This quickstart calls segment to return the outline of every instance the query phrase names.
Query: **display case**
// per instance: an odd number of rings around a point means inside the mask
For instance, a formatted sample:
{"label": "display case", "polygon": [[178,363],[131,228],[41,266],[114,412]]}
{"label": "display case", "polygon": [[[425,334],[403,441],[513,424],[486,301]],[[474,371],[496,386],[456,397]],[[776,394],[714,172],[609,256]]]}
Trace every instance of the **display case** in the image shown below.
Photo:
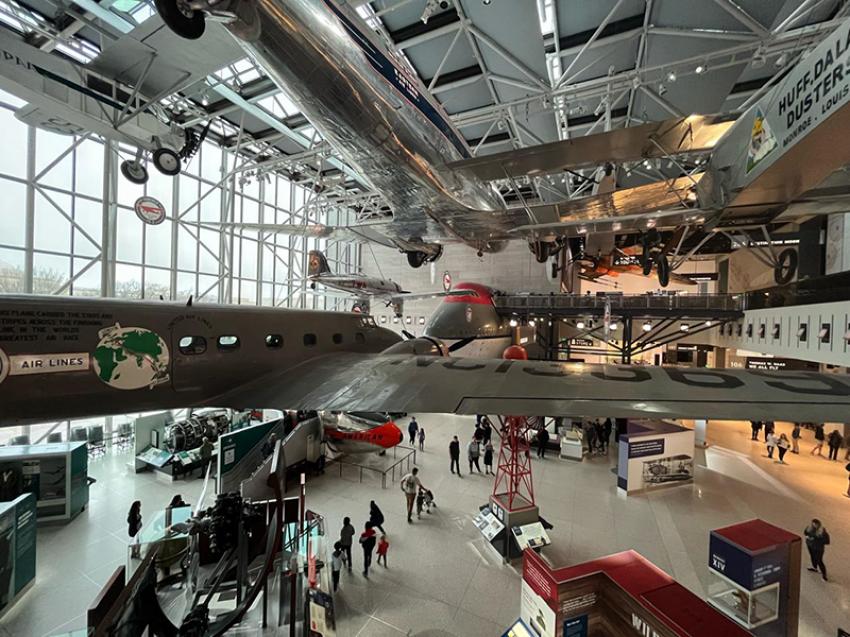
{"label": "display case", "polygon": [[746,628],[750,630],[774,621],[779,617],[780,591],[780,586],[778,582],[750,591],[715,571],[709,570],[708,601],[719,610]]}
{"label": "display case", "polygon": [[55,443],[0,447],[0,501],[13,499],[22,493],[31,493],[35,494],[38,522],[69,521],[86,508],[89,499],[88,464],[88,450],[86,442]]}

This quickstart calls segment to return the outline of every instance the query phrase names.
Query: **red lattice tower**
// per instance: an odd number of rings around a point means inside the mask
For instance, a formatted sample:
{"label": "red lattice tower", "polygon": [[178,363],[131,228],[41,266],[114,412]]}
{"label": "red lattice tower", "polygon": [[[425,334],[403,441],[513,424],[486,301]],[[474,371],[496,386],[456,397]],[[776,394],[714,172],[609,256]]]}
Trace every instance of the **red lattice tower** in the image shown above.
{"label": "red lattice tower", "polygon": [[[528,418],[521,416],[506,416],[502,421],[500,450],[493,495],[507,505],[509,511],[535,504],[533,486],[530,446],[528,438],[528,434],[532,426]],[[506,359],[524,360],[528,358],[526,350],[520,346],[513,345],[507,348],[502,357]]]}

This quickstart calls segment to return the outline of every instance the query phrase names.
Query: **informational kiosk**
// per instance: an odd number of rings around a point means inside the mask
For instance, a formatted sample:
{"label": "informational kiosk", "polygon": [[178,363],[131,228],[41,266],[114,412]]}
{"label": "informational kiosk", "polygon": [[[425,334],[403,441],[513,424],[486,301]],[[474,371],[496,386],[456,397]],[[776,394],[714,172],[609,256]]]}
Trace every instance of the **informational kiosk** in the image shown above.
{"label": "informational kiosk", "polygon": [[617,486],[630,494],[662,487],[693,482],[694,477],[693,456],[695,431],[669,422],[657,420],[647,420],[633,421],[629,420],[626,434],[621,434],[619,438],[619,450]]}
{"label": "informational kiosk", "polygon": [[17,599],[34,581],[36,568],[36,501],[33,493],[25,493],[12,501],[0,503],[0,617],[12,606]]}
{"label": "informational kiosk", "polygon": [[520,619],[539,637],[606,637],[610,635],[664,637],[744,637],[752,634],[682,586],[671,577],[634,551],[626,551],[574,566],[553,570],[535,551],[525,550],[523,557],[523,575]]}
{"label": "informational kiosk", "polygon": [[761,520],[756,519],[750,521],[711,531],[710,538],[709,568],[712,577],[709,587],[709,602],[741,625],[760,637],[797,637],[798,630],[800,589],[801,537]]}

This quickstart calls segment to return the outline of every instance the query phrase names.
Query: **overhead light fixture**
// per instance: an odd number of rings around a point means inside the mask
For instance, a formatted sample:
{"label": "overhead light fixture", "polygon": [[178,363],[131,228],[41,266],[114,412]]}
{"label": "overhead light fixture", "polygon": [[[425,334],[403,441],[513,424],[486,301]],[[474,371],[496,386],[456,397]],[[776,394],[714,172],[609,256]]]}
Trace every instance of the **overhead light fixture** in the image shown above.
{"label": "overhead light fixture", "polygon": [[660,97],[667,93],[667,89],[666,87],[663,83],[659,83],[657,91]]}
{"label": "overhead light fixture", "polygon": [[418,320],[419,325],[425,325],[426,321],[425,317],[420,316]]}
{"label": "overhead light fixture", "polygon": [[765,66],[766,62],[766,56],[763,49],[759,48],[754,55],[752,61],[752,68],[761,68]]}
{"label": "overhead light fixture", "polygon": [[705,73],[707,69],[707,65],[704,63],[699,63],[695,68],[695,73],[699,75]]}
{"label": "overhead light fixture", "polygon": [[706,320],[705,323],[705,325],[710,327],[711,325],[712,327],[713,323],[711,320]]}
{"label": "overhead light fixture", "polygon": [[516,319],[512,318],[511,320],[510,318],[509,325],[512,327],[517,327],[518,323]]}
{"label": "overhead light fixture", "polygon": [[482,4],[485,6],[489,6],[490,5],[492,0],[482,0]]}
{"label": "overhead light fixture", "polygon": [[585,329],[585,325],[584,321],[580,321],[577,321],[576,326],[578,329]]}
{"label": "overhead light fixture", "polygon": [[405,319],[405,323],[409,325],[410,324],[412,324],[412,318],[409,314]]}
{"label": "overhead light fixture", "polygon": [[677,73],[673,70],[671,70],[667,73],[666,78],[668,82],[672,83],[676,82],[677,78]]}
{"label": "overhead light fixture", "polygon": [[651,322],[647,321],[643,323],[642,328],[644,332],[650,332],[652,328]]}
{"label": "overhead light fixture", "polygon": [[609,325],[609,329],[612,331],[616,331],[619,327],[618,323],[616,322],[611,322]]}
{"label": "overhead light fixture", "polygon": [[536,323],[534,319],[530,319],[528,322],[528,324],[530,327],[534,327]]}
{"label": "overhead light fixture", "polygon": [[394,316],[393,319],[393,324],[398,324],[399,322],[399,318],[398,316]]}
{"label": "overhead light fixture", "polygon": [[788,61],[788,57],[787,53],[782,53],[777,59],[775,62],[775,66],[780,68],[786,65]]}
{"label": "overhead light fixture", "polygon": [[688,324],[684,323],[683,322],[680,326],[680,330],[683,331],[688,331],[690,326]]}

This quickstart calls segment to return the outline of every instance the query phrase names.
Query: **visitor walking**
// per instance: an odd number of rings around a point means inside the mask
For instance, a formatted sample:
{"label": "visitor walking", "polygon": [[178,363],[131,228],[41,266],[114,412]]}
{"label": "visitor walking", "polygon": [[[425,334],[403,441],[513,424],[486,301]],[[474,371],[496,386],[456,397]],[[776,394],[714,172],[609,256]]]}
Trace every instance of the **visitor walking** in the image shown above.
{"label": "visitor walking", "polygon": [[829,453],[829,459],[834,461],[838,459],[838,453],[843,441],[843,437],[837,430],[833,430],[829,435],[828,439]]}
{"label": "visitor walking", "polygon": [[762,425],[761,421],[756,421],[752,420],[751,425],[752,433],[751,440],[756,441],[758,440],[758,435]]}
{"label": "visitor walking", "polygon": [[799,454],[799,441],[801,437],[801,428],[800,423],[794,423],[794,428],[791,435],[792,443],[792,453]]}
{"label": "visitor walking", "polygon": [[415,466],[411,472],[402,477],[400,485],[402,490],[405,495],[407,508],[407,519],[408,523],[412,523],[412,514],[416,496],[419,490],[422,486],[418,475],[419,469]]}
{"label": "visitor walking", "polygon": [[587,446],[588,455],[593,455],[594,450],[596,442],[595,439],[595,430],[592,423],[588,421],[584,423],[583,428],[584,439]]}
{"label": "visitor walking", "polygon": [[482,421],[481,426],[483,434],[483,441],[485,445],[491,440],[492,432],[492,426],[488,418],[486,416]]}
{"label": "visitor walking", "polygon": [[766,437],[766,444],[768,453],[767,457],[771,459],[773,458],[773,454],[775,449],[777,445],[777,440],[774,434],[771,431]]}
{"label": "visitor walking", "polygon": [[773,421],[766,421],[764,424],[764,438],[766,443],[770,435],[774,433],[775,429],[775,425]]}
{"label": "visitor walking", "polygon": [[380,564],[383,558],[383,564],[387,569],[387,555],[389,547],[389,543],[385,535],[381,535],[380,541],[377,546],[377,563]]}
{"label": "visitor walking", "polygon": [[845,467],[845,469],[848,473],[848,487],[847,491],[845,495],[850,498],[850,463],[848,463]]}
{"label": "visitor walking", "polygon": [[350,573],[352,570],[352,551],[353,537],[355,533],[355,529],[351,522],[349,517],[345,517],[343,521],[343,525],[341,530],[339,543],[341,547],[348,570]]}
{"label": "visitor walking", "polygon": [[610,417],[604,421],[603,426],[603,439],[603,448],[606,453],[608,452],[610,444],[610,439],[613,428],[613,423]]}
{"label": "visitor walking", "polygon": [[343,563],[343,555],[341,543],[338,541],[333,546],[334,550],[331,556],[331,564],[333,591],[337,593],[340,577],[340,573]]}
{"label": "visitor walking", "polygon": [[450,463],[450,467],[451,473],[455,474],[455,469],[457,469],[457,476],[462,477],[459,467],[459,460],[460,448],[459,441],[457,436],[453,436],[453,440],[449,443]]}
{"label": "visitor walking", "polygon": [[385,531],[382,525],[385,519],[383,513],[373,499],[370,503],[370,509],[369,520],[372,524],[374,528],[378,528],[382,534],[386,532]]}
{"label": "visitor walking", "polygon": [[128,528],[128,534],[130,538],[135,538],[141,529],[142,527],[141,502],[137,500],[132,503],[132,504],[129,510],[127,518]]}
{"label": "visitor walking", "polygon": [[415,443],[416,439],[416,435],[418,431],[419,427],[415,417],[412,417],[408,427],[409,436],[411,446]]}
{"label": "visitor walking", "polygon": [[845,445],[846,451],[845,453],[844,460],[850,460],[850,435],[846,436],[845,437]]}
{"label": "visitor walking", "polygon": [[830,537],[827,531],[819,519],[813,519],[810,525],[805,528],[804,534],[812,565],[808,571],[817,572],[819,568],[824,581],[828,581],[827,576],[827,570],[823,560],[826,546],[830,544]]}
{"label": "visitor walking", "polygon": [[547,443],[549,439],[549,434],[544,424],[538,431],[537,436],[538,449],[537,452],[537,457],[545,459],[545,452]]}
{"label": "visitor walking", "polygon": [[778,452],[779,456],[778,463],[782,464],[786,464],[784,458],[790,446],[790,442],[785,433],[782,433],[779,438],[777,442]]}
{"label": "visitor walking", "polygon": [[418,433],[419,449],[420,451],[424,451],[425,433],[425,432],[424,428],[420,428]]}
{"label": "visitor walking", "polygon": [[491,441],[488,440],[485,445],[484,450],[484,455],[485,473],[489,475],[493,475],[492,465],[493,461],[494,448]]}
{"label": "visitor walking", "polygon": [[816,442],[815,447],[811,450],[810,455],[814,455],[816,451],[818,456],[822,456],[822,448],[825,440],[825,436],[822,424],[818,424],[815,429],[814,436]]}
{"label": "visitor walking", "polygon": [[468,445],[467,449],[468,453],[469,470],[470,474],[473,472],[473,466],[481,473],[479,462],[480,452],[480,446],[479,441],[473,438]]}
{"label": "visitor walking", "polygon": [[364,563],[363,576],[368,579],[368,573],[372,560],[372,556],[376,543],[376,534],[371,523],[366,521],[364,530],[361,534],[359,540],[363,550]]}

